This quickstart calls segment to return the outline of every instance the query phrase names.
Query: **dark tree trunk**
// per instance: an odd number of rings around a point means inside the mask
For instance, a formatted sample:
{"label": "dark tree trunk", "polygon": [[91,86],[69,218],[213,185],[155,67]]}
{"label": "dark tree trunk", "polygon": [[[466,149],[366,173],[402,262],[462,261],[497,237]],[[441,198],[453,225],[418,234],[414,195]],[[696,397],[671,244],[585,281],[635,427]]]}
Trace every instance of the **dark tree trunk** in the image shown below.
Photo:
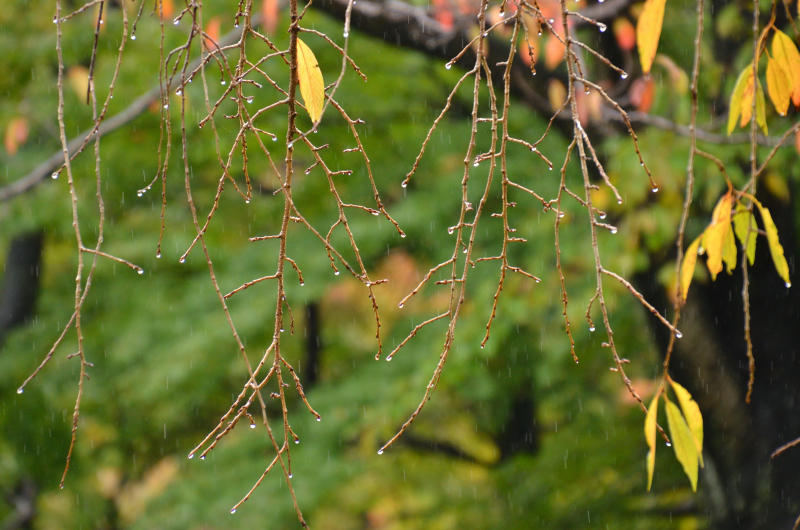
{"label": "dark tree trunk", "polygon": [[34,232],[15,237],[11,242],[6,262],[2,284],[2,294],[0,294],[0,343],[2,343],[5,335],[10,329],[23,324],[33,316],[34,309],[38,290],[43,239],[43,232]]}

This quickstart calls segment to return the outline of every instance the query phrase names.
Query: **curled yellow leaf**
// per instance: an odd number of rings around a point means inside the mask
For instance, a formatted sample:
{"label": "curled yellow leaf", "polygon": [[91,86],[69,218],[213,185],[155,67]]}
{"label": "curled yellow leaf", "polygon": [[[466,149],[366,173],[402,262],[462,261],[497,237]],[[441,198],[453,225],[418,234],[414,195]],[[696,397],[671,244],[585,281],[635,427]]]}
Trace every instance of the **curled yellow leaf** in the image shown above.
{"label": "curled yellow leaf", "polygon": [[680,288],[681,298],[685,301],[687,296],[695,268],[699,246],[704,234],[702,234],[690,244],[686,251],[681,265],[680,282]]}
{"label": "curled yellow leaf", "polygon": [[646,441],[649,448],[646,461],[647,467],[647,490],[649,491],[651,487],[654,471],[656,444],[656,422],[659,396],[661,392],[657,392],[648,409],[645,421],[644,429]]}
{"label": "curled yellow leaf", "polygon": [[[744,96],[748,88],[750,88],[750,98],[752,98],[752,62],[742,70],[738,77],[733,91],[731,97],[729,108],[729,117],[727,127],[727,134],[730,135],[735,128],[737,122],[742,113]],[[751,114],[751,110],[749,110],[745,122],[749,121]],[[748,108],[752,109],[752,99],[749,99],[750,105]]]}
{"label": "curled yellow leaf", "polygon": [[703,419],[699,407],[687,390],[679,384],[670,379],[669,381],[677,398],[684,416],[695,442],[698,453],[700,466],[704,467],[702,456],[703,440]]}
{"label": "curled yellow leaf", "polygon": [[697,447],[693,436],[678,406],[667,399],[666,404],[667,421],[670,434],[670,438],[677,458],[690,481],[693,491],[696,491],[698,476],[698,466],[699,464]]}
{"label": "curled yellow leaf", "polygon": [[656,53],[662,29],[666,0],[646,0],[642,11],[637,23],[636,34],[637,45],[639,53],[641,66],[644,73],[649,73]]}
{"label": "curled yellow leaf", "polygon": [[777,228],[768,209],[758,202],[756,202],[760,212],[766,233],[772,259],[779,276],[783,279],[787,287],[791,287],[788,264],[785,257],[783,248],[779,240]]}
{"label": "curled yellow leaf", "polygon": [[727,233],[725,237],[722,254],[722,260],[725,265],[726,272],[730,275],[736,266],[737,251],[733,231],[727,229]]}
{"label": "curled yellow leaf", "polygon": [[300,90],[304,104],[313,122],[317,122],[321,115],[325,97],[323,77],[317,61],[312,51],[303,41],[298,38],[297,43],[298,81]]}
{"label": "curled yellow leaf", "polygon": [[717,275],[722,269],[723,248],[730,228],[731,218],[731,208],[732,196],[726,193],[719,201],[714,210],[711,224],[706,228],[701,244],[708,254],[707,267],[714,281]]}

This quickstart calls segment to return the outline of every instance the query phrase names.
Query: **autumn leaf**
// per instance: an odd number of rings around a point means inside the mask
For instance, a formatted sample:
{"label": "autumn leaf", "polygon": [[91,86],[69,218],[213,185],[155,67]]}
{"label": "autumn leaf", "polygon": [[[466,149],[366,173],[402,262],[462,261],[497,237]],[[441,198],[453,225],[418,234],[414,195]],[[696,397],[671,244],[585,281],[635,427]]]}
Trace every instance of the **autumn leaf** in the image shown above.
{"label": "autumn leaf", "polygon": [[754,262],[757,236],[757,228],[754,215],[743,206],[738,204],[733,219],[734,230],[736,235],[744,248],[748,258],[749,264],[752,266]]}
{"label": "autumn leaf", "polygon": [[298,79],[300,91],[306,108],[313,122],[317,122],[320,118],[322,111],[325,95],[323,78],[317,61],[312,51],[303,41],[298,38],[297,43]]}
{"label": "autumn leaf", "polygon": [[702,234],[690,244],[686,251],[681,268],[680,280],[681,298],[685,301],[687,296],[695,268],[699,246],[704,234]]}
{"label": "autumn leaf", "polygon": [[726,272],[730,275],[736,267],[737,249],[733,232],[729,229],[726,234],[723,247],[722,256],[722,260],[725,265]]}
{"label": "autumn leaf", "polygon": [[19,147],[27,141],[29,130],[28,121],[26,117],[15,117],[9,121],[6,127],[4,141],[4,146],[6,151],[10,156],[14,156],[17,152]]}
{"label": "autumn leaf", "polygon": [[789,268],[785,257],[783,248],[779,240],[777,228],[768,209],[756,201],[758,207],[762,218],[773,262],[779,275],[784,281],[787,287],[791,287],[789,272]]}
{"label": "autumn leaf", "polygon": [[656,444],[656,422],[659,396],[661,392],[657,392],[651,403],[647,412],[644,429],[646,441],[649,448],[646,461],[647,465],[647,490],[649,491],[651,487],[654,471]]}
{"label": "autumn leaf", "polygon": [[772,58],[768,60],[766,72],[767,86],[770,98],[778,113],[782,116],[786,115],[789,105],[791,101],[792,87],[791,81],[788,74],[781,63]]}
{"label": "autumn leaf", "polygon": [[681,412],[677,405],[666,399],[666,409],[668,426],[670,434],[670,438],[677,458],[690,481],[693,491],[696,491],[698,476],[698,467],[699,463],[698,452],[694,437]]}
{"label": "autumn leaf", "polygon": [[760,81],[756,85],[756,122],[766,136],[768,133],[768,129],[766,121],[766,106],[764,93]]}
{"label": "autumn leaf", "polygon": [[[729,116],[727,128],[727,134],[730,135],[733,131],[744,107],[743,100],[745,92],[748,88],[752,91],[752,62],[742,70],[737,79],[731,98],[729,108]],[[752,99],[748,99],[751,105],[747,108],[752,108]],[[746,122],[749,121],[750,113],[748,113]],[[750,97],[752,98],[752,92],[750,92]]]}
{"label": "autumn leaf", "polygon": [[662,29],[666,0],[647,0],[644,5],[643,9],[638,21],[636,31],[636,36],[642,70],[647,74],[650,70],[655,57]]}
{"label": "autumn leaf", "polygon": [[784,69],[789,80],[791,88],[791,98],[795,107],[800,107],[800,53],[791,38],[780,30],[776,30],[772,42],[772,59]]}
{"label": "autumn leaf", "polygon": [[716,279],[716,275],[722,270],[722,263],[723,249],[728,232],[730,231],[731,205],[732,198],[730,194],[726,194],[719,201],[714,210],[711,223],[707,228],[704,233],[701,244],[708,254],[707,267],[712,277],[712,281]]}
{"label": "autumn leaf", "polygon": [[685,419],[693,437],[697,448],[700,466],[705,467],[702,456],[703,440],[704,436],[703,431],[703,419],[699,407],[687,390],[679,384],[670,379],[669,381],[678,400]]}
{"label": "autumn leaf", "polygon": [[628,19],[624,17],[618,17],[614,22],[612,28],[617,44],[622,50],[629,51],[633,50],[636,45],[636,30]]}

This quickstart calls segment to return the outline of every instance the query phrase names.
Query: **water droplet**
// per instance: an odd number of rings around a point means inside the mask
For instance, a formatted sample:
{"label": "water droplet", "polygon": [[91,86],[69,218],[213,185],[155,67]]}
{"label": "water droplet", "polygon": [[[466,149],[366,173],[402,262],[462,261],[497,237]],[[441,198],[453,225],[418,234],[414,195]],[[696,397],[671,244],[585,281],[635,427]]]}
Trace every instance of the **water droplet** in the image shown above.
{"label": "water droplet", "polygon": [[337,276],[341,273],[339,272],[341,271],[337,270],[333,273]]}
{"label": "water droplet", "polygon": [[175,19],[173,22],[174,25],[178,25],[180,21],[179,19]]}
{"label": "water droplet", "polygon": [[234,25],[234,28],[238,28],[239,26],[238,22],[237,24],[236,22]]}
{"label": "water droplet", "polygon": [[142,197],[144,193],[142,190],[138,190],[140,191],[137,191],[137,195],[138,197]]}
{"label": "water droplet", "polygon": [[548,169],[551,171],[553,170],[553,166],[551,164]]}
{"label": "water droplet", "polygon": [[593,326],[592,325],[589,329],[590,332],[593,332],[597,329]]}
{"label": "water droplet", "polygon": [[58,179],[59,175],[59,172],[55,172],[51,174],[52,179]]}
{"label": "water droplet", "polygon": [[555,23],[555,19],[554,18],[550,18],[549,20],[548,18],[548,22],[551,24]]}
{"label": "water droplet", "polygon": [[299,444],[300,442],[299,438],[295,438],[294,442],[295,444]]}
{"label": "water droplet", "polygon": [[449,232],[447,233],[452,235],[454,231],[454,228],[453,227],[449,227],[447,231]]}
{"label": "water droplet", "polygon": [[445,67],[448,71],[449,70],[452,68],[452,64],[450,63],[446,63]]}
{"label": "water droplet", "polygon": [[676,338],[680,339],[683,336],[681,332],[680,331],[676,331],[675,334]]}
{"label": "water droplet", "polygon": [[405,233],[401,233],[400,236],[402,238],[406,238],[406,234]]}
{"label": "water droplet", "polygon": [[144,273],[144,269],[139,268],[137,271],[139,275],[145,274]]}
{"label": "water droplet", "polygon": [[192,453],[188,455],[188,459],[193,459],[195,455]]}
{"label": "water droplet", "polygon": [[131,40],[136,40],[136,35],[131,35]]}
{"label": "water droplet", "polygon": [[659,190],[659,188],[655,187],[650,190],[654,193],[657,193]]}
{"label": "water droplet", "polygon": [[179,259],[179,263],[185,263],[185,257],[184,259],[183,257]]}
{"label": "water droplet", "polygon": [[164,109],[168,109],[169,108],[169,104],[167,103],[166,102],[163,106]]}
{"label": "water droplet", "polygon": [[293,478],[293,474],[289,474],[288,477],[289,479]]}
{"label": "water droplet", "polygon": [[475,166],[473,167],[478,167],[479,163],[480,162],[476,160],[473,165]]}
{"label": "water droplet", "polygon": [[384,454],[383,453],[383,449],[379,449],[381,450],[378,450],[377,454],[380,455]]}
{"label": "water droplet", "polygon": [[623,200],[622,199],[618,199],[617,203],[619,204],[623,204]]}
{"label": "water droplet", "polygon": [[791,287],[791,283],[790,282],[786,282],[785,284],[786,288],[790,288]]}
{"label": "water droplet", "polygon": [[250,199],[245,199],[245,203],[248,204],[250,203]]}
{"label": "water droplet", "polygon": [[667,442],[664,444],[668,447],[670,447],[673,445],[669,442]]}
{"label": "water droplet", "polygon": [[610,230],[611,234],[616,234],[618,230],[616,229],[618,228],[613,228]]}
{"label": "water droplet", "polygon": [[598,28],[601,33],[603,33],[607,30],[607,26],[604,24],[598,24]]}
{"label": "water droplet", "polygon": [[345,39],[349,37],[349,34],[346,30],[344,33],[343,31],[343,36]]}
{"label": "water droplet", "polygon": [[24,392],[24,388],[21,387],[17,389],[17,394],[22,394]]}
{"label": "water droplet", "polygon": [[280,329],[281,334],[282,333],[286,330],[282,327]]}
{"label": "water droplet", "polygon": [[538,151],[537,147],[534,146],[530,148],[531,152],[538,152]]}
{"label": "water droplet", "polygon": [[558,217],[561,218],[563,218],[565,216],[565,212],[561,211],[558,213]]}
{"label": "water droplet", "polygon": [[176,93],[176,95],[180,96],[182,94],[182,90],[180,89],[181,88],[177,89],[175,93]]}
{"label": "water droplet", "polygon": [[401,184],[402,189],[403,188],[407,188],[407,181],[403,181]]}
{"label": "water droplet", "polygon": [[402,302],[398,304],[399,309],[400,308],[403,308],[404,304]]}
{"label": "water droplet", "polygon": [[223,78],[220,83],[222,84],[220,85],[225,85],[226,83],[226,82]]}
{"label": "water droplet", "polygon": [[53,18],[53,22],[54,24],[57,23],[58,19],[57,20],[57,16],[54,16]]}
{"label": "water droplet", "polygon": [[480,346],[481,349],[484,349],[485,347],[484,343],[483,345],[482,343]]}
{"label": "water droplet", "polygon": [[371,211],[372,215],[377,216],[378,216],[380,212],[376,210]]}
{"label": "water droplet", "polygon": [[304,286],[304,282],[300,282],[299,286],[300,284],[300,286]]}
{"label": "water droplet", "polygon": [[201,455],[200,458],[200,460],[205,460],[206,456],[205,458],[205,455]]}
{"label": "water droplet", "polygon": [[394,358],[391,356],[387,356],[386,361],[389,362]]}
{"label": "water droplet", "polygon": [[232,509],[231,509],[230,513],[233,514],[237,513],[236,512],[236,509],[234,508]]}
{"label": "water droplet", "polygon": [[273,136],[272,139],[272,141],[277,141],[277,136]]}
{"label": "water droplet", "polygon": [[321,417],[319,416],[317,416],[316,419],[318,422],[321,421]]}
{"label": "water droplet", "polygon": [[601,213],[599,216],[600,219],[602,220],[606,218],[607,214],[605,213]]}
{"label": "water droplet", "polygon": [[622,72],[620,75],[621,79],[627,79],[628,75],[626,72]]}
{"label": "water droplet", "polygon": [[250,426],[251,429],[255,429],[256,428],[256,424],[255,423],[251,423]]}

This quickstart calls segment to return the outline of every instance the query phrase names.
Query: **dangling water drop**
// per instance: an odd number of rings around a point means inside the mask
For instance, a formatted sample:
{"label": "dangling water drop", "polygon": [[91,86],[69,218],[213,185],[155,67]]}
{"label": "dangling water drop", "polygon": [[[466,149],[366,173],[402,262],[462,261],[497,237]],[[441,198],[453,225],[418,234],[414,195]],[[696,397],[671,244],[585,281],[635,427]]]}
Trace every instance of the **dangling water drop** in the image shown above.
{"label": "dangling water drop", "polygon": [[607,26],[604,24],[600,23],[599,25],[598,23],[598,28],[601,33],[603,33],[607,30]]}
{"label": "dangling water drop", "polygon": [[256,428],[256,424],[255,423],[251,423],[250,426],[251,429],[255,429]]}
{"label": "dangling water drop", "polygon": [[786,282],[785,284],[786,288],[790,288],[791,287],[791,283],[790,282]]}
{"label": "dangling water drop", "polygon": [[407,183],[408,182],[404,181],[401,183],[401,187],[403,188],[407,188]]}
{"label": "dangling water drop", "polygon": [[611,234],[616,234],[618,230],[617,229],[616,227],[610,230]]}
{"label": "dangling water drop", "polygon": [[680,339],[683,336],[681,332],[676,330],[675,334],[676,338]]}
{"label": "dangling water drop", "polygon": [[232,509],[231,509],[230,513],[233,514],[237,513],[236,512],[236,509],[234,508]]}
{"label": "dangling water drop", "polygon": [[339,272],[341,271],[337,270],[333,273],[337,276],[341,273]]}
{"label": "dangling water drop", "polygon": [[659,188],[657,187],[653,187],[651,191],[654,193],[657,193],[659,190]]}
{"label": "dangling water drop", "polygon": [[179,263],[185,263],[185,257],[184,259],[183,257],[179,259]]}
{"label": "dangling water drop", "polygon": [[592,325],[589,329],[590,332],[594,332],[596,328],[593,326]]}
{"label": "dangling water drop", "polygon": [[131,40],[136,40],[136,35],[134,34],[131,35]]}
{"label": "dangling water drop", "polygon": [[142,268],[138,269],[137,271],[139,275],[143,275],[144,273],[144,269],[140,269]]}
{"label": "dangling water drop", "polygon": [[17,394],[22,394],[24,392],[24,388],[21,387],[17,389]]}
{"label": "dangling water drop", "polygon": [[448,71],[449,70],[452,68],[452,64],[448,62],[449,63],[446,63],[445,67]]}
{"label": "dangling water drop", "polygon": [[58,179],[59,175],[59,172],[55,172],[51,175],[52,179]]}
{"label": "dangling water drop", "polygon": [[192,453],[188,455],[188,459],[193,459],[195,455]]}
{"label": "dangling water drop", "polygon": [[383,453],[383,449],[379,449],[381,450],[378,450],[377,454],[380,455],[384,454]]}
{"label": "dangling water drop", "polygon": [[620,75],[621,79],[627,79],[628,75],[626,72],[622,72]]}

